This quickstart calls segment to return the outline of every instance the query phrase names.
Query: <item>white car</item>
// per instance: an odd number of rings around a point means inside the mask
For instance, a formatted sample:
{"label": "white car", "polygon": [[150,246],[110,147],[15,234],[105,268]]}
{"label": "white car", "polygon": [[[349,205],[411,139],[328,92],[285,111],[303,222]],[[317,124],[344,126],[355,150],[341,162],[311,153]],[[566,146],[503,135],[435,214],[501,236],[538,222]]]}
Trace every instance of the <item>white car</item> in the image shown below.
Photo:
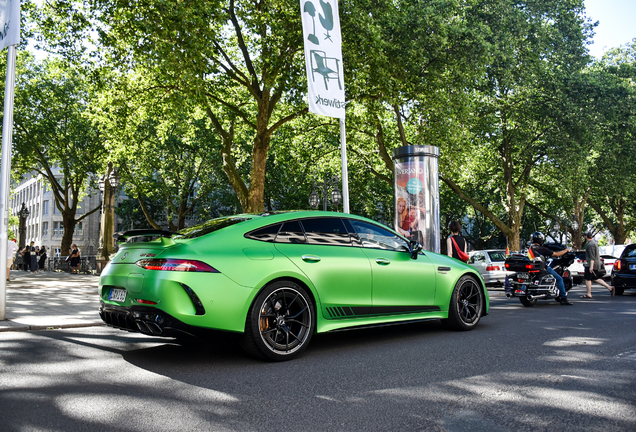
{"label": "white car", "polygon": [[481,251],[473,251],[469,253],[469,259],[467,263],[478,270],[487,287],[488,286],[504,286],[506,275],[511,275],[516,272],[510,272],[505,270],[505,250],[483,250]]}
{"label": "white car", "polygon": [[600,259],[604,260],[605,270],[606,268],[606,273],[603,278],[611,278],[611,274],[615,261],[619,259],[615,257],[610,255],[604,255],[602,254]]}

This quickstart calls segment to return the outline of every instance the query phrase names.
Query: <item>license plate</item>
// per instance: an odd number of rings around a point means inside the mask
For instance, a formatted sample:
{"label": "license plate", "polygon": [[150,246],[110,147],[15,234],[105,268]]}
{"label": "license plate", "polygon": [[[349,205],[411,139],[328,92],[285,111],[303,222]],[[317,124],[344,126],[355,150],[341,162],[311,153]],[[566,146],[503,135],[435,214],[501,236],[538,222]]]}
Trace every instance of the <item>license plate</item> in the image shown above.
{"label": "license plate", "polygon": [[518,278],[523,279],[529,279],[529,273],[517,273],[518,277]]}
{"label": "license plate", "polygon": [[109,300],[120,302],[125,302],[127,293],[126,290],[122,289],[111,289],[109,296]]}

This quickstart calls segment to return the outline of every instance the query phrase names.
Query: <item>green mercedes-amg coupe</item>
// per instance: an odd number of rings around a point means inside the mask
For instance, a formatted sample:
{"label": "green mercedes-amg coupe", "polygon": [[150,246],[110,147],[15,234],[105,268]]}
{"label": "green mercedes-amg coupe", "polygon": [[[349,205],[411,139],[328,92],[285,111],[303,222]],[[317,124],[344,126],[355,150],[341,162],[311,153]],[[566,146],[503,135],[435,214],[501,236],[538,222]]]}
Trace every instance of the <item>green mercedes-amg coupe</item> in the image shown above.
{"label": "green mercedes-amg coupe", "polygon": [[181,334],[199,334],[203,328],[241,333],[241,344],[246,351],[258,357],[278,361],[292,359],[305,349],[314,333],[432,319],[440,319],[452,329],[471,331],[488,312],[489,300],[482,279],[472,267],[450,257],[423,251],[419,243],[410,242],[392,230],[369,219],[349,214],[313,211],[248,214],[218,218],[176,233],[157,230],[135,230],[115,234],[119,247],[118,252],[102,272],[99,287],[101,317],[109,326],[150,335],[177,337]]}

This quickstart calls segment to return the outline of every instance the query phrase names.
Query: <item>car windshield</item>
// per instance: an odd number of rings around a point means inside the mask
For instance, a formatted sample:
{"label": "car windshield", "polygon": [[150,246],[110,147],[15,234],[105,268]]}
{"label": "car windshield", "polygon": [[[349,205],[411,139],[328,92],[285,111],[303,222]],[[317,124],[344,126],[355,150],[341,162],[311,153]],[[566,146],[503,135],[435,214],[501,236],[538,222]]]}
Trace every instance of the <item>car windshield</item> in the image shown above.
{"label": "car windshield", "polygon": [[495,251],[491,252],[488,252],[491,261],[505,261],[505,252],[503,251]]}
{"label": "car windshield", "polygon": [[239,223],[253,218],[250,216],[231,216],[229,217],[224,217],[211,220],[198,225],[186,228],[180,231],[178,236],[174,239],[190,239],[199,237]]}

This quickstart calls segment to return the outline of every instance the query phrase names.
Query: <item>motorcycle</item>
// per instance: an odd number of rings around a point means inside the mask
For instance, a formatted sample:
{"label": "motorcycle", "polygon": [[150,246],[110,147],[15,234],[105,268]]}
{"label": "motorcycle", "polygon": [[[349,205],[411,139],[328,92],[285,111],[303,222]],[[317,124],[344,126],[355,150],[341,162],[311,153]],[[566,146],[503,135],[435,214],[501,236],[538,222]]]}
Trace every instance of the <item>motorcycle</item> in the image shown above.
{"label": "motorcycle", "polygon": [[558,303],[560,299],[556,278],[547,272],[546,266],[549,266],[559,274],[563,279],[566,292],[570,290],[573,284],[573,279],[568,268],[576,258],[575,254],[570,251],[559,257],[546,259],[542,257],[531,259],[525,255],[514,254],[505,260],[505,269],[516,273],[508,277],[505,284],[507,297],[518,297],[521,303],[527,307],[534,306],[539,299],[555,299]]}

